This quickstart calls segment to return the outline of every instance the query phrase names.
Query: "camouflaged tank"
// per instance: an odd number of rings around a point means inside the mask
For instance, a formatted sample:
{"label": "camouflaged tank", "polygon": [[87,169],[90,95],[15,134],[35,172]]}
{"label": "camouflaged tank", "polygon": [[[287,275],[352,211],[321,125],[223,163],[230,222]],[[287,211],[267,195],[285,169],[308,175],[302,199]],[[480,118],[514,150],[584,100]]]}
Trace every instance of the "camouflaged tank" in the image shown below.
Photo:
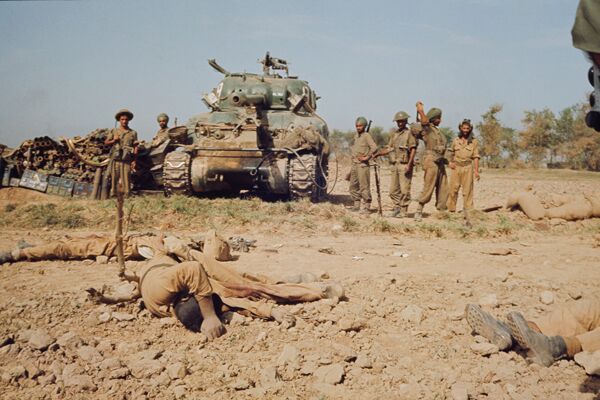
{"label": "camouflaged tank", "polygon": [[[294,199],[307,197],[316,202],[326,193],[328,156],[329,148],[327,123],[316,113],[317,97],[306,81],[288,75],[287,61],[273,58],[268,54],[260,61],[263,65],[263,74],[228,72],[213,60],[209,60],[209,64],[225,76],[216,88],[202,98],[210,111],[193,117],[183,126],[172,128],[169,133],[178,147],[175,151],[168,152],[164,159],[162,181],[166,194],[202,194],[216,192],[230,192],[237,193],[242,190],[250,190]],[[285,77],[280,76],[275,70],[285,71]]]}

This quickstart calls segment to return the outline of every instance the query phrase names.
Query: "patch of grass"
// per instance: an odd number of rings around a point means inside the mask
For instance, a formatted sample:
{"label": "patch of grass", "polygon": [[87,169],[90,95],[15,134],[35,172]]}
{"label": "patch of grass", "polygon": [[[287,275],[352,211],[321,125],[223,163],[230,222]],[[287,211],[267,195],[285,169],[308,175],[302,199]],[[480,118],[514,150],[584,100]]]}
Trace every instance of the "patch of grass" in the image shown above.
{"label": "patch of grass", "polygon": [[54,226],[73,229],[86,226],[87,221],[81,213],[85,208],[79,205],[69,204],[59,207],[55,204],[49,203],[47,204],[38,204],[28,205],[23,211],[24,222],[27,226],[38,227]]}
{"label": "patch of grass", "polygon": [[9,213],[13,211],[17,208],[17,205],[12,203],[8,203],[10,204],[5,205],[4,210],[5,212]]}
{"label": "patch of grass", "polygon": [[358,222],[351,217],[346,215],[341,218],[342,228],[343,226],[343,231],[348,232],[354,232],[358,230],[359,226],[360,226]]}
{"label": "patch of grass", "polygon": [[419,229],[424,232],[432,234],[436,237],[440,238],[444,237],[444,233],[443,228],[436,224],[424,223],[420,223],[422,224],[418,224]]}
{"label": "patch of grass", "polygon": [[479,237],[485,237],[489,235],[488,229],[484,226],[482,225],[478,225],[474,230],[475,235]]}
{"label": "patch of grass", "polygon": [[397,228],[392,224],[385,219],[381,218],[377,218],[371,223],[371,227],[372,231],[377,232],[397,232]]}
{"label": "patch of grass", "polygon": [[522,228],[522,225],[515,222],[500,213],[498,216],[498,222],[495,229],[494,229],[497,233],[505,235],[509,235],[513,233],[517,230]]}

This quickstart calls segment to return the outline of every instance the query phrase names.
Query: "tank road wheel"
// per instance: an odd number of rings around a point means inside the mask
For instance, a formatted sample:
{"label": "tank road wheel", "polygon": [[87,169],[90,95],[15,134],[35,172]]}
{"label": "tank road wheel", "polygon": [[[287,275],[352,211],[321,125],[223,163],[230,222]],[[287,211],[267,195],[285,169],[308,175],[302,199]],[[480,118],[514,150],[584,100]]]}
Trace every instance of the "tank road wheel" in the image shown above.
{"label": "tank road wheel", "polygon": [[190,195],[192,192],[191,188],[190,173],[191,158],[189,154],[184,152],[170,152],[165,157],[163,168],[163,180],[165,195],[169,196],[176,194]]}
{"label": "tank road wheel", "polygon": [[[324,171],[318,165],[318,159],[316,155],[312,154],[303,154],[298,157],[295,156],[289,159],[289,189],[290,199],[295,200],[305,198],[310,198],[312,202],[317,202],[322,199],[325,191],[318,186],[325,187],[325,181]],[[319,184],[315,185],[315,180]],[[323,165],[323,169],[327,168]]]}

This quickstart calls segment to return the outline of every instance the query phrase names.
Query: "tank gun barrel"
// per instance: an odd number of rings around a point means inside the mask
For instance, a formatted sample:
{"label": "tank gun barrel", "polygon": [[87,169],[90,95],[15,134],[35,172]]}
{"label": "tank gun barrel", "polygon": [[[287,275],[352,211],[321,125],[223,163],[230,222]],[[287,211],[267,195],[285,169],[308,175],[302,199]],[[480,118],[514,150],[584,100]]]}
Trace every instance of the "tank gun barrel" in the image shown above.
{"label": "tank gun barrel", "polygon": [[231,103],[236,106],[256,106],[267,105],[267,100],[265,95],[259,94],[253,94],[233,93],[231,96]]}
{"label": "tank gun barrel", "polygon": [[216,59],[209,59],[208,62],[211,67],[217,71],[225,75],[227,75],[230,73],[220,65],[217,63]]}

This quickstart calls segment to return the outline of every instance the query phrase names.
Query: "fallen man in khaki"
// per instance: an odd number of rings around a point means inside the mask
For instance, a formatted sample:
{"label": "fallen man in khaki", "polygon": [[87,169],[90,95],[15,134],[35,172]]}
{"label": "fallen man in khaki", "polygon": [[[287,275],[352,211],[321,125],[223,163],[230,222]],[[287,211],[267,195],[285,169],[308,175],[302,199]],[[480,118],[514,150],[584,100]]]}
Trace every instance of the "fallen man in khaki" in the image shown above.
{"label": "fallen man in khaki", "polygon": [[[113,235],[90,235],[85,237],[74,238],[68,237],[45,244],[32,246],[27,244],[17,248],[10,252],[0,252],[0,263],[21,261],[66,260],[73,260],[94,259],[99,256],[116,257],[116,242]],[[125,260],[140,260],[152,258],[155,252],[160,253],[179,251],[177,247],[202,250],[205,237],[213,237],[217,235],[213,230],[204,234],[196,235],[184,239],[173,236],[157,236],[150,234],[135,234],[125,235],[123,239],[123,250]],[[225,255],[222,247],[218,256],[218,260],[225,261],[230,260],[229,248]]]}
{"label": "fallen man in khaki", "polygon": [[[190,293],[197,297],[217,296],[219,312],[232,310],[239,311],[243,314],[290,323],[294,322],[293,316],[275,305],[315,301],[328,298],[342,298],[344,294],[343,288],[337,282],[304,282],[299,284],[287,283],[264,277],[239,272],[219,260],[232,259],[227,243],[218,234],[205,235],[202,252],[188,247],[184,241],[173,237],[163,242],[166,253],[154,248],[155,256],[137,273],[125,273],[125,279],[138,283],[138,288],[130,296],[112,297],[94,289],[87,290],[94,301],[110,304],[132,301],[141,297],[150,312],[159,317],[171,316],[175,312],[179,299],[188,297]],[[200,327],[199,317],[196,311],[190,325]],[[187,327],[186,322],[175,313],[176,317]]]}
{"label": "fallen man in khaki", "polygon": [[473,332],[486,338],[501,350],[508,350],[513,346],[513,342],[517,342],[520,347],[531,352],[533,357],[533,361],[544,366],[549,366],[561,358],[572,358],[581,351],[595,352],[600,350],[600,295],[586,300],[580,300],[555,310],[544,317],[534,320],[527,320],[520,312],[510,312],[507,316],[507,323],[496,319],[477,305],[469,304],[466,308],[466,318]]}
{"label": "fallen man in khaki", "polygon": [[600,217],[600,194],[595,194],[591,195],[583,194],[574,196],[566,195],[552,195],[544,204],[532,191],[521,191],[513,194],[507,201],[506,208],[511,209],[521,209],[527,217],[533,220],[539,220],[545,218],[558,218],[570,221]]}

